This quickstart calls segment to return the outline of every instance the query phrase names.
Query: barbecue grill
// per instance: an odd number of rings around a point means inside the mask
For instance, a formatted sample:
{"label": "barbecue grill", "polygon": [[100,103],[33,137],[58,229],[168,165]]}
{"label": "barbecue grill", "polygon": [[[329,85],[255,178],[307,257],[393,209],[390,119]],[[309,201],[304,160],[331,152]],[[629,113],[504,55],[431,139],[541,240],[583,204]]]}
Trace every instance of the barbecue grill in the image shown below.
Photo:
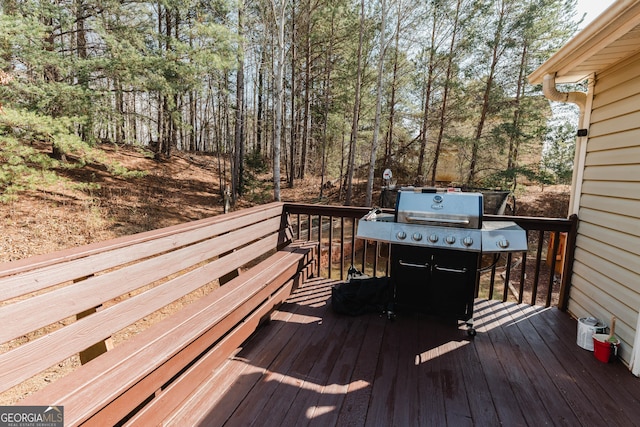
{"label": "barbecue grill", "polygon": [[527,236],[523,229],[511,221],[483,222],[483,198],[482,193],[438,190],[433,188],[410,188],[398,190],[395,212],[391,214],[374,209],[358,221],[357,238],[390,243],[391,268],[390,275],[394,288],[394,306],[397,311],[415,311],[455,317],[466,322],[469,335],[476,335],[473,326],[473,306],[479,275],[480,262],[482,254],[498,254],[508,252],[521,252],[527,250]]}

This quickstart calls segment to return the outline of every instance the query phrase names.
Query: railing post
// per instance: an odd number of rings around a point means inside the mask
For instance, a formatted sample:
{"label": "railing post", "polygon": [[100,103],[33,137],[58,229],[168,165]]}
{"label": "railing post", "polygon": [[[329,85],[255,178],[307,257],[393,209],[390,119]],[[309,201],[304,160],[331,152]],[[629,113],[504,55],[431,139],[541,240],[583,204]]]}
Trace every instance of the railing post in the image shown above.
{"label": "railing post", "polygon": [[[523,302],[524,286],[526,278],[527,256],[528,255],[527,251],[526,251],[522,253],[521,265],[520,278],[519,295],[518,302],[520,305]],[[526,233],[528,240],[528,230]]]}
{"label": "railing post", "polygon": [[538,237],[538,245],[536,253],[536,261],[535,272],[533,282],[533,286],[531,298],[531,305],[535,305],[536,299],[537,299],[538,281],[540,276],[540,272],[542,253],[543,248],[544,236],[545,230],[539,230]]}
{"label": "railing post", "polygon": [[[356,266],[355,265],[356,242],[355,238],[356,230],[356,221],[352,219],[351,230],[351,250],[350,265]],[[366,242],[364,242],[362,247],[366,246]]]}
{"label": "railing post", "polygon": [[570,292],[574,258],[575,252],[575,247],[577,234],[578,218],[577,214],[572,214],[569,218],[571,225],[567,237],[565,248],[565,252],[562,278],[559,293],[558,309],[562,311],[566,311],[568,307],[568,303]]}
{"label": "railing post", "polygon": [[333,252],[332,248],[333,238],[333,216],[329,216],[329,236],[328,241],[329,239],[328,246],[328,278],[332,279],[332,262]]}
{"label": "railing post", "polygon": [[551,262],[549,276],[545,307],[549,307],[551,303],[551,299],[553,291],[553,287],[555,275],[555,271],[557,254],[560,242],[560,232],[555,231],[549,236],[553,238],[553,243],[551,253]]}
{"label": "railing post", "polygon": [[505,273],[504,284],[503,297],[502,301],[505,302],[507,301],[509,290],[510,281],[510,277],[512,261],[512,253],[508,253],[507,255],[507,259]]}
{"label": "railing post", "polygon": [[378,260],[379,248],[379,242],[375,240],[374,244],[374,248],[373,267],[373,277],[377,277]]}
{"label": "railing post", "polygon": [[344,231],[345,223],[344,218],[345,217],[341,216],[340,223],[340,280],[344,280],[344,260],[345,256],[344,251]]}
{"label": "railing post", "polygon": [[318,269],[317,273],[318,277],[321,277],[321,270],[322,248],[322,225],[323,217],[322,215],[318,215],[318,244],[319,258],[320,262],[318,264]]}

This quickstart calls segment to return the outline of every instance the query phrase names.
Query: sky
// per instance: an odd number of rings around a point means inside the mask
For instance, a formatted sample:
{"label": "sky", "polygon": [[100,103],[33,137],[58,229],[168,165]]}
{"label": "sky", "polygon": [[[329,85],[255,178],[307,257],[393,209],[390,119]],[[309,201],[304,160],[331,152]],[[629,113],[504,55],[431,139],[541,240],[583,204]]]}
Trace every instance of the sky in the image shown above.
{"label": "sky", "polygon": [[582,29],[617,0],[577,0],[577,9],[578,13],[576,19],[578,19],[583,13],[587,14],[585,18],[580,27]]}

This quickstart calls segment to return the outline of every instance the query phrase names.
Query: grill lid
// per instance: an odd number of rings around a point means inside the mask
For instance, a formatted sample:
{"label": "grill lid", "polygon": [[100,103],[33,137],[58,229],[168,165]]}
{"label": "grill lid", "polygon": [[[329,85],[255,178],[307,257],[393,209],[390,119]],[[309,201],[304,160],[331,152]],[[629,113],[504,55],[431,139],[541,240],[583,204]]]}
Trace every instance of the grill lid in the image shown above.
{"label": "grill lid", "polygon": [[481,193],[443,192],[436,192],[432,189],[417,188],[412,190],[398,190],[396,205],[396,222],[400,223],[463,228],[478,229],[482,228],[483,197]]}
{"label": "grill lid", "polygon": [[482,221],[483,207],[483,198],[482,193],[438,192],[434,189],[402,189],[398,192],[395,214],[380,213],[376,208],[358,221],[357,238],[406,245],[489,253],[521,252],[527,250],[527,241],[526,232],[512,221]]}

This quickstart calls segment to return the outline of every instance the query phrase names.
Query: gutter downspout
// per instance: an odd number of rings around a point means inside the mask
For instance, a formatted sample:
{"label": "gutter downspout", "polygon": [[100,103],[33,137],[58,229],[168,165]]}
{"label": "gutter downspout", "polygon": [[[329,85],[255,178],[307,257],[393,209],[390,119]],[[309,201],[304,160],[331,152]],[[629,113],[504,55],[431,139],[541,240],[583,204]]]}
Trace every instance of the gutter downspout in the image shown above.
{"label": "gutter downspout", "polygon": [[581,122],[583,116],[587,98],[587,94],[583,92],[561,92],[557,90],[555,80],[555,74],[548,74],[544,76],[543,83],[543,94],[550,100],[567,103],[568,102],[577,104],[580,108],[581,118]]}
{"label": "gutter downspout", "polygon": [[547,99],[559,102],[577,104],[580,110],[574,161],[574,168],[572,178],[572,184],[571,199],[569,205],[568,215],[578,214],[579,206],[578,202],[581,196],[588,137],[588,127],[590,120],[595,82],[595,73],[589,76],[588,92],[561,92],[557,90],[555,80],[555,74],[546,74],[543,80],[543,93]]}

